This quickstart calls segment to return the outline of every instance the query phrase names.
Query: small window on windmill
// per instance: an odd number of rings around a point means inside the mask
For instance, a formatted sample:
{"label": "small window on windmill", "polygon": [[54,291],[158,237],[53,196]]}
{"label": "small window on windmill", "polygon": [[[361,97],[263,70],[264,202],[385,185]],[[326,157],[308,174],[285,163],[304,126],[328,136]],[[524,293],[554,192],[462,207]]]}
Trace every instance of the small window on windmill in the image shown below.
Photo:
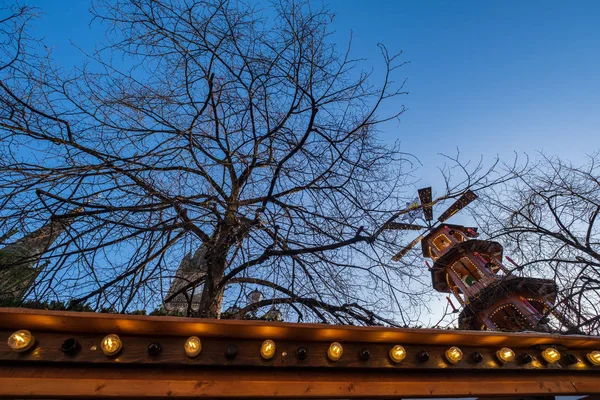
{"label": "small window on windmill", "polygon": [[442,250],[449,246],[450,244],[450,240],[445,234],[441,234],[437,236],[433,239],[433,244],[438,251]]}
{"label": "small window on windmill", "polygon": [[450,233],[456,241],[460,243],[461,242],[466,241],[466,237],[465,236],[461,231],[456,230],[452,230],[448,233]]}

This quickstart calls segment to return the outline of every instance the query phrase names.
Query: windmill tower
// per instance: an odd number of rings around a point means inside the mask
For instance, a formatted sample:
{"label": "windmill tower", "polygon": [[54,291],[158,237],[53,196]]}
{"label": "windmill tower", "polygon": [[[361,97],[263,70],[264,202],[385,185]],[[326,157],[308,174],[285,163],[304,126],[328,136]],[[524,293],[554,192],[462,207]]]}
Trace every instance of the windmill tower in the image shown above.
{"label": "windmill tower", "polygon": [[[457,225],[445,224],[446,220],[477,198],[476,194],[468,190],[432,224],[433,216],[432,209],[431,188],[419,189],[419,196],[424,218],[430,227],[390,222],[385,229],[428,229],[392,258],[397,261],[419,242],[421,243],[423,256],[433,260],[433,264],[430,268],[433,287],[439,292],[451,294],[463,308],[459,316],[459,328],[469,330],[514,331],[534,330],[545,331],[552,330],[548,324],[549,318],[553,317],[569,328],[573,327],[566,318],[554,310],[557,292],[557,285],[553,280],[515,276],[503,263],[503,248],[498,242],[478,239],[477,229]],[[455,307],[448,296],[450,304]]]}

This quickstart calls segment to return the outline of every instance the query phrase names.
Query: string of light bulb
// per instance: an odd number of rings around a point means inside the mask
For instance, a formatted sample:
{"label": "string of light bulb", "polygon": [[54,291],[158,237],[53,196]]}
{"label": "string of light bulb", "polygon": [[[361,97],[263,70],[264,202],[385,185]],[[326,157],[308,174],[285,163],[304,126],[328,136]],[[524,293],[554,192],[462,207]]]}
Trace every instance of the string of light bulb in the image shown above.
{"label": "string of light bulb", "polygon": [[[19,330],[12,333],[9,337],[7,343],[10,349],[15,352],[24,353],[35,347],[37,338],[28,330]],[[107,357],[116,357],[124,350],[124,344],[120,337],[113,333],[105,336],[100,342],[100,348]],[[200,337],[192,336],[186,339],[183,345],[184,352],[190,358],[199,357],[202,351],[202,343]],[[259,353],[261,358],[267,362],[276,356],[277,346],[274,340],[268,339],[262,342]],[[400,364],[407,356],[409,352],[401,345],[397,344],[389,348],[388,357],[391,364]],[[328,347],[325,355],[328,360],[334,363],[340,361],[344,355],[344,346],[338,342],[332,342]],[[452,346],[443,352],[444,357],[448,364],[453,365],[462,362],[464,357],[463,350],[456,346]],[[495,352],[497,362],[502,365],[514,362],[517,358],[515,351],[507,347],[502,347]],[[555,364],[561,360],[561,352],[554,347],[550,346],[540,351],[541,358],[548,364]],[[75,338],[69,338],[63,342],[60,348],[63,353],[73,355],[81,350],[81,346]],[[593,350],[586,353],[584,359],[592,366],[600,366],[600,350]],[[158,356],[162,350],[160,342],[153,342],[148,345],[148,354],[152,356]],[[238,352],[238,347],[230,343],[224,353],[227,358],[235,358]],[[299,360],[304,360],[308,355],[308,348],[300,346],[294,353]],[[423,363],[429,361],[429,354],[423,350],[414,354],[415,358]],[[566,353],[568,365],[578,364],[582,361],[574,354]],[[518,359],[521,364],[533,362],[533,357],[528,353],[522,353]],[[370,351],[363,347],[358,356],[363,362],[370,359]],[[470,359],[476,363],[482,362],[484,358],[480,352],[473,352]],[[281,356],[286,356],[287,352],[283,352]],[[92,346],[91,350],[95,350],[96,346]]]}

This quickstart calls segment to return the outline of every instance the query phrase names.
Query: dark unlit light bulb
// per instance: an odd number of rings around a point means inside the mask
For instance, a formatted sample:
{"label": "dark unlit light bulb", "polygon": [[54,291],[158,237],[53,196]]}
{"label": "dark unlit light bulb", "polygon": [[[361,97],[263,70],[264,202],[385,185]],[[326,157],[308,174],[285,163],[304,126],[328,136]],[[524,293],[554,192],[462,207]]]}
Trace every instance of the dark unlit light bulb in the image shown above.
{"label": "dark unlit light bulb", "polygon": [[81,347],[77,339],[73,338],[68,338],[62,343],[60,348],[63,353],[71,355],[78,353],[80,351]]}
{"label": "dark unlit light bulb", "polygon": [[226,346],[225,354],[226,358],[231,359],[235,358],[237,356],[238,352],[238,347],[234,344],[230,344]]}
{"label": "dark unlit light bulb", "polygon": [[147,353],[151,356],[156,356],[160,354],[162,350],[162,347],[160,343],[158,342],[153,342],[149,344],[147,348]]}
{"label": "dark unlit light bulb", "polygon": [[370,359],[371,355],[370,351],[366,348],[362,348],[359,353],[359,356],[361,360],[366,361]]}
{"label": "dark unlit light bulb", "polygon": [[308,354],[308,350],[304,347],[298,347],[297,352],[296,350],[296,355],[298,359],[302,360],[306,359]]}

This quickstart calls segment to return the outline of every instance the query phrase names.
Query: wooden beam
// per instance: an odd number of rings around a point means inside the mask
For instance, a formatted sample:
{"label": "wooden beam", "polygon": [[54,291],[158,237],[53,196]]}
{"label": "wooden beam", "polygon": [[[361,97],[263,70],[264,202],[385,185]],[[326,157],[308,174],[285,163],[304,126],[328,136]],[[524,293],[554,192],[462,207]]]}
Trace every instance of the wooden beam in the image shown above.
{"label": "wooden beam", "polygon": [[507,396],[600,394],[600,381],[597,374],[545,373],[540,372],[492,374],[434,373],[430,372],[426,374],[410,372],[401,374],[327,371],[310,370],[296,371],[259,371],[232,369],[223,370],[195,369],[172,370],[158,369],[97,368],[86,370],[66,368],[45,368],[34,370],[28,368],[0,367],[0,397],[31,398],[51,397],[66,398],[136,398],[140,397],[157,398],[189,398],[193,397],[226,398],[370,398]]}
{"label": "wooden beam", "polygon": [[543,344],[557,344],[573,349],[600,349],[600,338],[581,335],[561,335],[536,332],[526,333],[516,333],[427,329],[409,329],[382,327],[365,327],[310,324],[276,323],[260,321],[218,320],[176,317],[162,317],[37,310],[14,308],[0,308],[0,330],[28,329],[34,331],[73,333],[112,333],[134,335],[152,335],[222,337],[263,340],[267,338],[275,340],[290,340],[312,342],[334,341],[351,342],[392,343],[469,346],[489,346],[528,347]]}
{"label": "wooden beam", "polygon": [[[376,398],[592,395],[600,394],[600,370],[583,359],[590,350],[600,350],[600,337],[566,336],[537,333],[514,333],[353,327],[307,324],[269,323],[258,321],[229,321],[166,317],[155,317],[13,309],[0,309],[0,331],[2,343],[13,330],[28,329],[37,336],[37,346],[24,353],[12,352],[5,343],[0,350],[0,398],[67,398],[74,399],[97,398],[191,398],[200,396],[208,398]],[[513,347],[517,353],[526,351],[534,357],[529,365],[501,365],[495,358],[495,351],[501,346]],[[118,333],[125,343],[122,354],[107,358],[98,350],[99,340],[108,333]],[[564,354],[571,353],[581,360],[571,365],[567,357],[559,363],[549,364],[539,359],[541,348],[551,344],[557,346]],[[190,359],[184,355],[182,346],[186,336],[200,336],[206,346],[198,358]],[[346,344],[345,356],[338,363],[330,363],[325,357],[325,349],[332,340]],[[465,358],[460,364],[451,365],[444,360],[444,349],[452,344],[464,348]],[[268,362],[258,357],[260,344],[266,338],[276,340],[278,354]],[[401,364],[392,364],[387,357],[390,344],[405,344],[408,356]],[[81,351],[73,356],[63,354],[58,347],[67,337],[77,337],[81,342]],[[224,359],[223,348],[230,341],[241,349],[234,361]],[[160,341],[163,346],[162,356],[149,356],[145,350],[150,341]],[[309,357],[301,362],[291,354],[301,344],[309,348]],[[372,354],[369,361],[358,360],[358,349],[367,345]],[[428,361],[417,361],[416,354],[422,348],[431,353]],[[482,353],[484,360],[477,364],[470,355],[476,350]]]}

